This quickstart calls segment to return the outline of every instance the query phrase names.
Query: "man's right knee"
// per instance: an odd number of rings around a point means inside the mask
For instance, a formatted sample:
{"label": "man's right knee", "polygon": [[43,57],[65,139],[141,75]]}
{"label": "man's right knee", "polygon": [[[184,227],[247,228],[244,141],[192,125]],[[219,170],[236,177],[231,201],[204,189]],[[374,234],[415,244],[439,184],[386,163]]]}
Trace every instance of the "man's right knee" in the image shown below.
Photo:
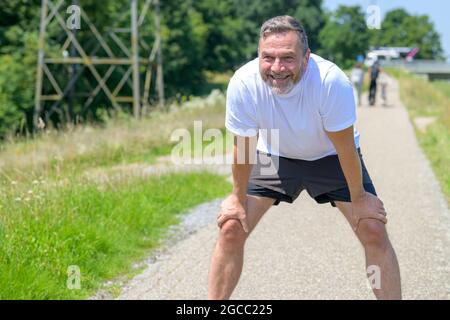
{"label": "man's right knee", "polygon": [[242,226],[240,221],[236,219],[232,219],[225,221],[220,230],[220,240],[224,245],[231,246],[239,246],[244,244],[246,239],[248,235],[244,230]]}

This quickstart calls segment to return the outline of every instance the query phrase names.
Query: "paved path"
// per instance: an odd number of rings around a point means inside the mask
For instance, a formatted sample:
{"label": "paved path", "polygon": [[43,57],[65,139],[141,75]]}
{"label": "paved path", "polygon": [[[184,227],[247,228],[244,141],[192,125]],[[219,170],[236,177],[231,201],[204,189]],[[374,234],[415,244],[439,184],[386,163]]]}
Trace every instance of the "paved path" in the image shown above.
{"label": "paved path", "polygon": [[[358,128],[361,133],[361,145],[365,160],[380,197],[385,204],[389,216],[388,231],[398,256],[402,277],[404,299],[450,299],[450,215],[444,199],[428,162],[418,145],[407,113],[398,98],[397,84],[389,89],[391,106],[370,108],[364,106],[358,109]],[[366,281],[363,250],[343,216],[329,205],[317,205],[303,193],[293,205],[282,204],[269,210],[247,242],[244,269],[241,279],[233,295],[233,299],[374,299]],[[152,261],[144,272],[133,279],[124,287],[120,299],[206,299],[207,279],[210,257],[218,231],[212,221],[167,249],[156,261]],[[213,221],[216,213],[214,209],[204,210]]]}

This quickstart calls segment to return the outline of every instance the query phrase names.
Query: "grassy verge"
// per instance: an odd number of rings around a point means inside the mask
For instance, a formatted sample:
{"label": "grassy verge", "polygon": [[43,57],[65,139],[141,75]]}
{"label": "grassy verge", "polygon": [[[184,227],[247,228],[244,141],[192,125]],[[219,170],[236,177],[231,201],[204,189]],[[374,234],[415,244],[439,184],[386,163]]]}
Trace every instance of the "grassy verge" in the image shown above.
{"label": "grassy verge", "polygon": [[131,118],[107,121],[103,127],[79,126],[63,132],[49,131],[42,133],[38,139],[27,139],[13,140],[0,146],[0,174],[0,180],[11,174],[16,175],[15,180],[23,173],[38,172],[43,176],[79,172],[91,167],[140,162],[153,163],[157,156],[169,154],[171,149],[170,135],[175,129],[180,128],[192,129],[194,121],[202,120],[204,129],[209,128],[224,128],[224,96],[219,96],[207,106],[196,107],[195,104],[202,104],[203,100],[189,104],[187,108],[181,107],[176,109],[176,112],[165,114],[155,112],[148,117],[138,121]]}
{"label": "grassy verge", "polygon": [[[230,186],[225,178],[207,173],[175,174],[149,179],[131,179],[112,184],[100,186],[86,181],[72,182],[56,186],[40,181],[25,187],[30,190],[23,194],[21,186],[12,186],[0,200],[0,283],[0,299],[62,299],[85,298],[94,293],[105,279],[109,279],[122,273],[130,272],[130,265],[158,244],[168,226],[178,222],[178,214],[195,205],[224,195],[230,191]],[[69,290],[66,284],[68,279],[68,266],[77,265],[81,272],[81,290]]]}
{"label": "grassy verge", "polygon": [[[216,95],[202,100],[193,100],[167,114],[154,112],[150,116],[138,121],[129,118],[106,121],[103,127],[80,126],[63,132],[47,131],[35,139],[12,140],[0,146],[0,299],[82,299],[90,296],[107,280],[137,272],[129,266],[158,245],[169,226],[178,222],[179,214],[196,205],[226,195],[230,190],[230,185],[223,177],[204,172],[200,173],[170,174],[161,177],[143,178],[126,170],[117,178],[112,169],[136,165],[147,165],[153,163],[158,156],[170,154],[174,143],[169,140],[174,129],[184,128],[192,132],[194,121],[202,121],[203,131],[208,128],[217,128],[224,132],[224,95]],[[81,290],[70,290],[67,286],[68,266],[79,266],[81,274]],[[102,173],[102,179],[97,179],[91,175],[94,171]],[[201,149],[209,143],[202,141]]]}
{"label": "grassy verge", "polygon": [[419,117],[434,117],[436,120],[427,127],[426,131],[419,130],[416,125],[416,134],[421,145],[430,161],[449,204],[450,204],[450,100],[450,83],[440,82],[429,82],[423,79],[403,71],[395,70],[391,70],[388,72],[398,79],[400,87],[400,97],[407,108],[413,121]]}

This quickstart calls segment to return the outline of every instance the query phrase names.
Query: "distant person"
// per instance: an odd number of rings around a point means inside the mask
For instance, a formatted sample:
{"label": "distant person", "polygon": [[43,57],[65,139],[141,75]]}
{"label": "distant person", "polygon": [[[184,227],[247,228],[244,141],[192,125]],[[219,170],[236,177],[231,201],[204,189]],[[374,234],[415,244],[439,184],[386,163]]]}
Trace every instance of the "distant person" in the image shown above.
{"label": "distant person", "polygon": [[379,77],[380,66],[378,61],[375,61],[373,65],[371,66],[370,71],[370,78],[369,97],[369,105],[372,106],[374,105],[376,100],[377,83],[378,75]]}
{"label": "distant person", "polygon": [[[354,128],[356,112],[351,81],[337,65],[310,52],[306,33],[300,22],[289,16],[278,16],[267,21],[261,26],[258,48],[258,57],[248,62],[236,71],[229,82],[227,92],[225,126],[234,136],[232,172],[233,188],[231,193],[222,203],[216,220],[219,230],[210,265],[208,297],[212,299],[229,299],[241,276],[244,260],[244,246],[247,239],[265,213],[273,206],[282,202],[293,203],[301,193],[306,191],[317,203],[329,203],[344,215],[364,249],[367,267],[377,266],[381,282],[373,291],[378,299],[401,299],[401,291],[399,266],[385,226],[387,220],[384,205],[378,197],[362,157],[359,134]],[[269,266],[283,261],[268,261]],[[320,241],[324,234],[310,241]],[[311,263],[306,257],[304,264]],[[299,227],[291,224],[291,228]]]}
{"label": "distant person", "polygon": [[390,79],[388,75],[384,70],[385,69],[380,69],[380,71],[378,79],[378,84],[380,85],[381,91],[381,96],[383,103],[382,101],[383,106],[387,106],[388,101],[387,96],[387,88],[390,84]]}
{"label": "distant person", "polygon": [[355,103],[358,106],[362,105],[361,104],[361,96],[362,88],[364,77],[364,71],[362,68],[362,62],[357,62],[351,72],[351,79],[353,86],[354,91]]}

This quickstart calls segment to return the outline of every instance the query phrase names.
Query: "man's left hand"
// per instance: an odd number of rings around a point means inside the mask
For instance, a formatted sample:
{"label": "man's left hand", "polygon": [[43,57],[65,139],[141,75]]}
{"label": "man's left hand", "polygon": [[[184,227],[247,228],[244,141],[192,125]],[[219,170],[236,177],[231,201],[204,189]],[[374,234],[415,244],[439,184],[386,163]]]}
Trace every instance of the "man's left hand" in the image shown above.
{"label": "man's left hand", "polygon": [[387,222],[386,213],[383,202],[376,196],[366,191],[362,196],[354,200],[352,198],[352,226],[355,232],[357,231],[359,224],[362,219],[375,219],[380,221],[386,224]]}

